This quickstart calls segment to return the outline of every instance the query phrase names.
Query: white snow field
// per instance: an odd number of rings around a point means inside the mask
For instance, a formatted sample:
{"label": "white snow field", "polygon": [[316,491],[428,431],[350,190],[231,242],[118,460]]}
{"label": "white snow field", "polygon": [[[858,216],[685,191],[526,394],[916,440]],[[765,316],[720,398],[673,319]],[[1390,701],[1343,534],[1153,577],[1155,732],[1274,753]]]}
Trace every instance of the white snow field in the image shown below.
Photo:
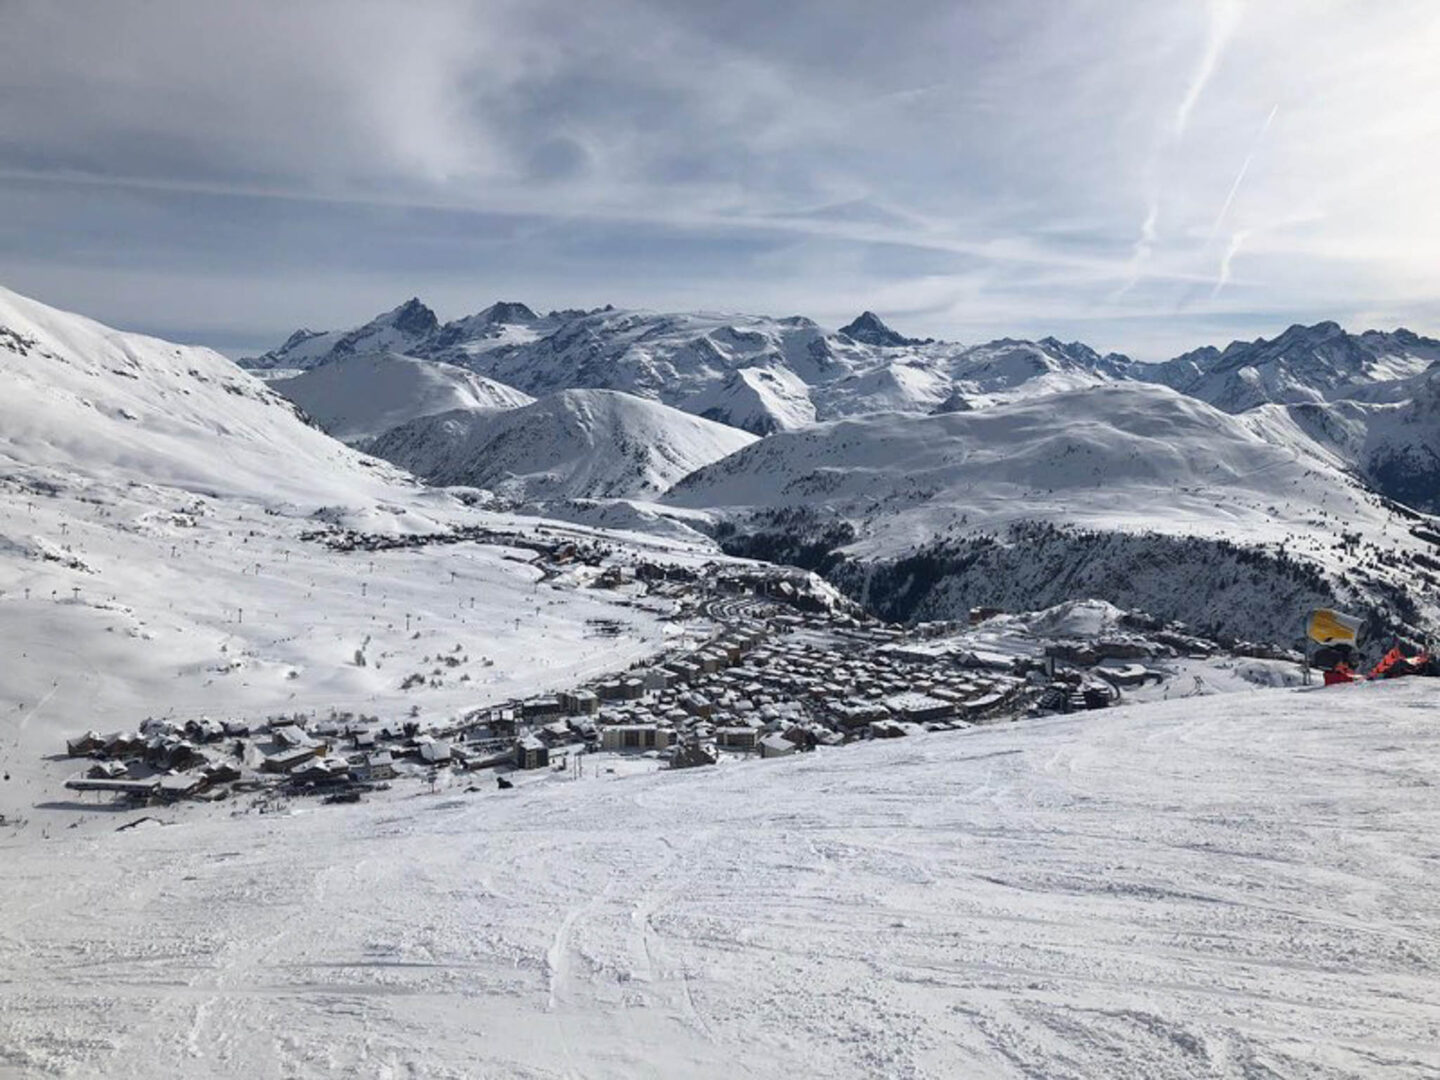
{"label": "white snow field", "polygon": [[564,390],[518,408],[459,410],[423,417],[396,427],[367,445],[370,451],[438,485],[464,485],[490,489],[512,500],[584,498],[647,498],[659,494],[693,471],[724,458],[758,441],[751,433],[653,401],[612,390]]}
{"label": "white snow field", "polygon": [[296,403],[328,433],[354,446],[414,419],[458,409],[508,409],[530,404],[534,399],[520,391],[451,364],[421,360],[393,353],[375,353],[340,358],[291,378],[271,381],[271,387]]}
{"label": "white snow field", "polygon": [[[119,332],[0,289],[0,777],[0,816],[44,824],[69,804],[53,806],[74,763],[47,761],[69,737],[89,729],[133,729],[148,716],[245,718],[335,709],[398,716],[413,710],[429,725],[514,694],[564,688],[660,651],[673,628],[626,596],[546,578],[517,543],[596,538],[591,530],[475,511],[300,422],[291,403],[216,353]],[[333,524],[375,534],[419,536],[474,526],[504,533],[501,541],[346,553],[304,537]],[[681,560],[708,549],[604,532],[604,543],[619,550],[658,549]],[[616,637],[595,637],[585,620],[613,620]],[[459,666],[440,665],[441,653],[462,658]],[[402,683],[416,673],[426,677],[410,691]]]}
{"label": "white snow field", "polygon": [[[1421,1077],[1440,1075],[1440,701],[1430,680],[1234,694],[902,739],[699,772],[528,776],[515,791],[392,791],[392,801],[264,815],[197,807],[91,814],[76,830],[0,832],[0,1076],[205,1077]],[[147,812],[165,823],[113,831]]]}

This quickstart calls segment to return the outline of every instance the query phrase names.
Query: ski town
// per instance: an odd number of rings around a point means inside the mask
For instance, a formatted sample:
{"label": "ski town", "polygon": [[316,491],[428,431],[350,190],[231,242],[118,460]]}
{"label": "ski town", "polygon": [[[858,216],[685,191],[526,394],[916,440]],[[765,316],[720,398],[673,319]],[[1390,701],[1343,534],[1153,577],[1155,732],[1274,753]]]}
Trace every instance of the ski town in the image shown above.
{"label": "ski town", "polygon": [[[1101,634],[1066,634],[1054,611],[1029,624],[992,610],[974,610],[968,624],[930,623],[905,628],[867,617],[812,575],[778,568],[707,567],[703,573],[643,563],[605,566],[588,579],[590,587],[631,590],[636,598],[664,599],[700,639],[617,674],[540,695],[476,707],[457,717],[433,721],[414,706],[406,716],[384,717],[343,710],[278,715],[262,719],[148,718],[131,730],[85,732],[67,741],[65,754],[91,762],[65,783],[72,792],[134,804],[219,800],[250,794],[261,804],[278,797],[314,797],[347,803],[406,778],[425,784],[513,787],[517,774],[627,768],[696,768],[810,752],[861,741],[946,732],[1059,712],[1106,708],[1133,694],[1204,693],[1206,679],[1185,664],[1267,663],[1300,676],[1302,655],[1236,641],[1221,645],[1136,613],[1121,613]],[[552,570],[577,558],[569,547],[536,556]],[[453,658],[436,655],[435,678]]]}

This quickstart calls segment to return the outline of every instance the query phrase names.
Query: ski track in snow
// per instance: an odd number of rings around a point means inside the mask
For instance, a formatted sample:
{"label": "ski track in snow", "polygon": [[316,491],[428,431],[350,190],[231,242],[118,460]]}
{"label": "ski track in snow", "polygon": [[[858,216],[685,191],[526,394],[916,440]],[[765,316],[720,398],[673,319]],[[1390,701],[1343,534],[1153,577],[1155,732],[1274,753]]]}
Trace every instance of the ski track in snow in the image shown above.
{"label": "ski track in snow", "polygon": [[172,827],[0,838],[6,926],[0,937],[0,1076],[103,1076],[948,1077],[1440,1076],[1440,906],[1433,885],[1440,854],[1440,710],[1428,681],[1323,693],[1282,691],[1235,694],[872,744],[779,761],[676,774],[531,777],[513,792],[416,794],[396,788],[387,801],[274,815],[175,810]]}

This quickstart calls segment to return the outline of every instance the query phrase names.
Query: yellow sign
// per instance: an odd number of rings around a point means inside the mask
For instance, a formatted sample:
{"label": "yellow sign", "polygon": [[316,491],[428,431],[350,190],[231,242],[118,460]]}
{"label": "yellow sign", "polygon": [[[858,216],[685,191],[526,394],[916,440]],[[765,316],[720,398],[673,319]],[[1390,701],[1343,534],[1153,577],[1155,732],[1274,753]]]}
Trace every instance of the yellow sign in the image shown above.
{"label": "yellow sign", "polygon": [[1310,638],[1319,644],[1355,643],[1363,623],[1362,619],[1324,608],[1313,611],[1308,623],[1307,631]]}

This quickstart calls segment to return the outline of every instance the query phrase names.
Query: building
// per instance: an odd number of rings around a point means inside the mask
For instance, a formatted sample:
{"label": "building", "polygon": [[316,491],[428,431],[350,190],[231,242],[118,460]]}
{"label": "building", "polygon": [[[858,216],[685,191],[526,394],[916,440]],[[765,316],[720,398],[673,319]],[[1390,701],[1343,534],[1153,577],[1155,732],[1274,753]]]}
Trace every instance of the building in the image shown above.
{"label": "building", "polygon": [[717,728],[715,732],[715,740],[718,747],[734,750],[751,751],[756,749],[760,731],[752,727],[735,726]]}
{"label": "building", "polygon": [[792,742],[783,735],[771,734],[762,737],[756,747],[760,752],[761,758],[788,757],[795,752],[796,748]]}
{"label": "building", "polygon": [[553,719],[561,715],[565,711],[559,698],[548,697],[533,699],[525,703],[523,707],[524,718],[528,721],[541,721]]}
{"label": "building", "polygon": [[394,779],[397,774],[392,753],[387,749],[365,755],[363,774],[369,779],[376,781]]}
{"label": "building", "polygon": [[266,772],[289,773],[305,763],[325,752],[324,747],[318,744],[285,749],[265,756],[261,764],[261,769]]}
{"label": "building", "polygon": [[913,723],[920,723],[950,719],[956,715],[956,707],[954,702],[916,692],[905,692],[888,697],[884,703],[893,717],[898,720]]}
{"label": "building", "polygon": [[526,770],[547,767],[549,763],[549,748],[538,736],[528,735],[515,742],[515,764],[517,768]]}
{"label": "building", "polygon": [[599,698],[593,691],[582,689],[560,694],[560,701],[566,712],[571,715],[593,715],[597,713],[599,708]]}
{"label": "building", "polygon": [[670,729],[653,724],[612,725],[601,730],[602,748],[606,750],[632,750],[665,749],[671,745],[672,733]]}

